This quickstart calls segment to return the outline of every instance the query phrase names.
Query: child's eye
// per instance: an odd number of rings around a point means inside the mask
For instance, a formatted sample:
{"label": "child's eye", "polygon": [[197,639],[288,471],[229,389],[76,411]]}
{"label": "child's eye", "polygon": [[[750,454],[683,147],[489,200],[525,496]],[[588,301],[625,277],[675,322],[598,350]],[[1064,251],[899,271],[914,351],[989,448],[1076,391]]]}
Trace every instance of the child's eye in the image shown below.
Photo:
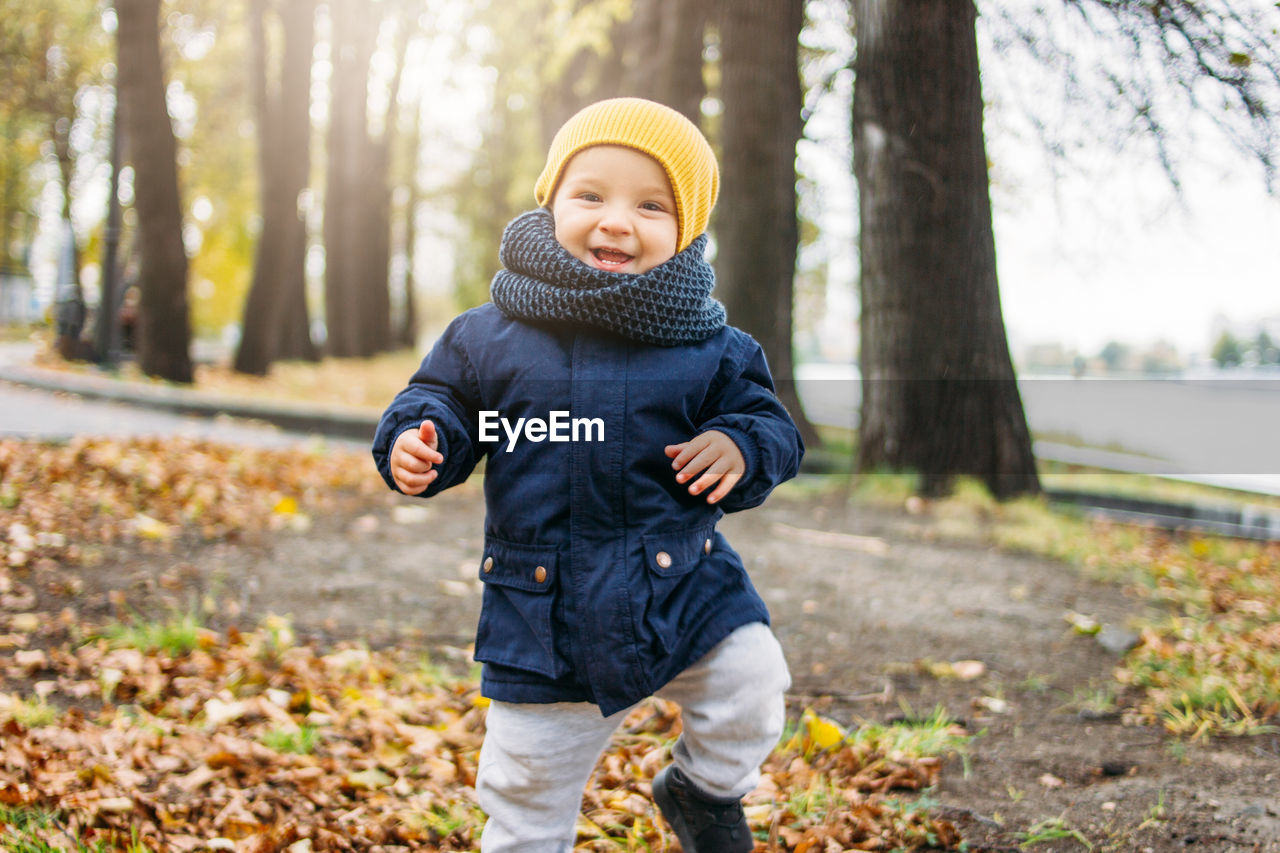
{"label": "child's eye", "polygon": [[663,205],[657,202],[649,201],[651,202],[645,202],[641,204],[641,208],[645,210],[660,212],[664,211],[665,209]]}
{"label": "child's eye", "polygon": [[578,197],[582,200],[595,203],[602,201],[601,197],[597,194],[592,192],[582,192]]}

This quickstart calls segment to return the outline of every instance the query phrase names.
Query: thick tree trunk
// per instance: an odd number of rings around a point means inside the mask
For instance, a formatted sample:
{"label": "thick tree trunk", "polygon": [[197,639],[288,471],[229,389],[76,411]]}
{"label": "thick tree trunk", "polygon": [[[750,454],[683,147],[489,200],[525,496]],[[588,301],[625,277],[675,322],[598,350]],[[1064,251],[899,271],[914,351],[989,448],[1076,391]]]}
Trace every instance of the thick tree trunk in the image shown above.
{"label": "thick tree trunk", "polygon": [[333,49],[324,222],[327,352],[334,357],[362,356],[362,318],[365,313],[366,287],[386,287],[386,282],[365,281],[369,248],[367,244],[370,183],[373,164],[367,159],[368,147],[368,71],[376,33],[375,20],[368,7],[357,0],[335,0],[330,5],[334,38]]}
{"label": "thick tree trunk", "polygon": [[176,164],[176,143],[167,111],[159,35],[159,0],[117,0],[119,53],[118,66],[118,93],[134,174],[134,190],[140,248],[138,326],[138,364],[146,374],[177,382],[191,382],[193,375],[190,353],[190,325],[187,292],[187,260],[182,239],[182,218]]}
{"label": "thick tree trunk", "polygon": [[270,60],[266,34],[269,0],[251,0],[249,9],[251,88],[253,93],[257,128],[260,199],[262,214],[262,228],[256,248],[253,277],[243,313],[241,338],[233,364],[235,371],[265,376],[275,356],[276,324],[280,304],[281,272],[283,264],[280,210],[282,193],[280,168],[284,155],[279,146],[279,102],[271,88],[269,68]]}
{"label": "thick tree trunk", "polygon": [[330,355],[360,358],[388,350],[392,343],[389,270],[391,213],[390,154],[397,129],[399,88],[410,31],[408,21],[402,21],[389,104],[381,137],[371,136],[368,127],[368,83],[371,59],[381,18],[370,14],[370,6],[357,0],[336,0],[330,5],[335,36],[324,231],[326,252],[326,320]]}
{"label": "thick tree trunk", "polygon": [[793,285],[798,239],[795,185],[796,145],[802,133],[801,88],[798,65],[798,39],[803,20],[803,0],[727,0],[721,7],[720,22],[723,113],[721,197],[717,207],[717,293],[726,305],[729,321],[754,336],[764,348],[776,381],[779,397],[796,421],[808,446],[817,447],[819,438],[805,416],[795,388],[792,347]]}
{"label": "thick tree trunk", "polygon": [[979,477],[998,498],[1040,490],[1029,435],[1009,354],[998,294],[973,4],[956,0],[854,0],[857,49],[853,133],[861,216],[861,369],[863,380],[859,469],[917,471],[925,494],[944,493],[958,474]]}
{"label": "thick tree trunk", "polygon": [[631,17],[615,26],[612,36],[613,52],[608,66],[601,75],[602,87],[599,96],[638,96],[661,102],[678,110],[696,124],[701,124],[701,105],[706,93],[703,71],[704,32],[715,0],[634,0]]}
{"label": "thick tree trunk", "polygon": [[310,183],[311,157],[311,73],[315,39],[315,0],[283,0],[281,19],[284,36],[283,54],[281,58],[279,110],[281,116],[279,144],[286,156],[281,164],[281,182],[283,186],[281,271],[282,306],[278,314],[279,337],[276,354],[279,359],[318,360],[319,353],[311,337],[311,324],[306,292],[307,223],[305,211],[299,209],[299,199]]}
{"label": "thick tree trunk", "polygon": [[380,137],[366,135],[364,143],[370,170],[367,201],[369,206],[364,224],[365,231],[361,241],[366,247],[364,283],[364,313],[361,320],[359,355],[370,356],[391,349],[394,343],[391,315],[390,276],[393,187],[392,164],[400,116],[399,107],[403,74],[411,30],[407,20],[400,20],[395,52],[395,70],[389,86],[389,101]]}
{"label": "thick tree trunk", "polygon": [[712,17],[711,0],[663,0],[665,12],[662,18],[662,62],[659,69],[663,102],[678,110],[696,124],[702,125],[701,107],[707,91],[703,74],[704,64],[704,39],[707,22]]}

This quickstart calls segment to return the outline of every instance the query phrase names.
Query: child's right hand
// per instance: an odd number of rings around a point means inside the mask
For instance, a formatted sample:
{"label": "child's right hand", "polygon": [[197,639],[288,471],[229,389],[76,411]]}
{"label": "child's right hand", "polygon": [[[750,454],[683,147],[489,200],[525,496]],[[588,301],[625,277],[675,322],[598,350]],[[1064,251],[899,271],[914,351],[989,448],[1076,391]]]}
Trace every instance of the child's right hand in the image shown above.
{"label": "child's right hand", "polygon": [[437,478],[439,471],[432,466],[443,464],[444,458],[438,451],[438,438],[433,422],[425,419],[418,428],[406,430],[395,439],[389,458],[390,473],[398,489],[406,495],[419,495]]}

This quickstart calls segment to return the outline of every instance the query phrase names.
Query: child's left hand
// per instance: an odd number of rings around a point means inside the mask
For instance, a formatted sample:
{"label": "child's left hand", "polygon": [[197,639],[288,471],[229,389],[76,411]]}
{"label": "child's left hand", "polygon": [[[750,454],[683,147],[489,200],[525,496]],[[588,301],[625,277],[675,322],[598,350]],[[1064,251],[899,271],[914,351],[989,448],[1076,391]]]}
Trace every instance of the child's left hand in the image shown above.
{"label": "child's left hand", "polygon": [[672,467],[677,471],[676,481],[683,484],[694,477],[698,477],[689,487],[689,494],[696,495],[718,483],[716,487],[707,497],[707,502],[713,504],[727,495],[745,472],[745,460],[736,443],[725,434],[716,430],[709,430],[684,443],[666,446],[664,450],[666,456],[673,459]]}

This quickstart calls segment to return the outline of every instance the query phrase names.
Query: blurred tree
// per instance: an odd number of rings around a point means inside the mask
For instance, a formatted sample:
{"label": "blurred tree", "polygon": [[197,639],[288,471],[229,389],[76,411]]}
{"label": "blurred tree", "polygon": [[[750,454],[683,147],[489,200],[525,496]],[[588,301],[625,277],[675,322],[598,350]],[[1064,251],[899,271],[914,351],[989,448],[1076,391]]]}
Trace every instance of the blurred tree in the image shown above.
{"label": "blurred tree", "polygon": [[1280,364],[1280,349],[1273,340],[1265,329],[1259,332],[1254,342],[1254,348],[1259,365],[1273,365]]}
{"label": "blurred tree", "polygon": [[[394,343],[391,321],[389,282],[391,184],[390,180],[391,152],[399,121],[400,86],[410,30],[409,3],[331,0],[331,96],[329,116],[324,225],[325,259],[325,320],[329,355],[361,358],[389,349]],[[383,51],[379,68],[390,68],[390,80],[371,78],[379,34],[385,24],[395,32],[395,47]],[[385,87],[387,107],[381,116],[371,116],[369,98],[371,80]]]}
{"label": "blurred tree", "polygon": [[365,279],[369,246],[368,216],[371,208],[370,188],[376,178],[370,154],[368,104],[369,68],[374,49],[382,4],[367,4],[354,0],[334,0],[329,4],[331,77],[324,217],[326,349],[329,355],[343,357],[366,355],[362,338],[368,293],[376,284]]}
{"label": "blurred tree", "polygon": [[[25,261],[12,255],[29,247],[39,217],[35,207],[39,191],[32,167],[45,157],[38,140],[47,140],[61,192],[61,216],[68,239],[66,247],[60,247],[60,260],[65,280],[59,281],[60,331],[59,349],[70,358],[87,354],[80,337],[86,305],[81,288],[81,244],[85,235],[73,228],[72,206],[90,170],[81,168],[81,157],[96,158],[103,138],[100,112],[104,99],[106,65],[111,59],[111,43],[102,27],[99,5],[91,0],[0,0],[0,77],[6,81],[0,96],[0,111],[5,127],[4,190],[0,206],[0,269],[24,268]],[[23,238],[20,245],[14,238],[19,233]],[[69,312],[79,320],[70,323]]]}
{"label": "blurred tree", "polygon": [[0,275],[29,275],[25,252],[34,235],[37,219],[34,208],[36,194],[28,165],[33,160],[38,159],[38,144],[34,141],[36,137],[27,130],[25,118],[6,104],[0,117],[3,122],[3,158],[0,162],[0,182],[3,188],[0,192]]}
{"label": "blurred tree", "polygon": [[416,343],[419,323],[414,264],[417,241],[417,212],[422,196],[422,192],[418,169],[422,139],[423,108],[425,103],[425,96],[419,92],[410,128],[404,145],[405,198],[402,212],[404,267],[403,278],[400,284],[400,313],[394,336],[394,345],[400,347],[412,347]]}
{"label": "blurred tree", "polygon": [[387,86],[388,98],[381,135],[369,137],[369,151],[373,158],[374,182],[371,187],[371,220],[369,224],[371,242],[368,253],[365,281],[382,282],[370,295],[371,305],[362,328],[365,355],[393,349],[398,335],[392,327],[390,283],[392,218],[395,186],[404,180],[402,163],[397,163],[395,144],[400,134],[400,107],[404,100],[402,85],[408,47],[413,30],[414,17],[410,15],[411,3],[403,3],[393,16],[396,32],[392,57],[394,71]]}
{"label": "blurred tree", "polygon": [[729,321],[754,336],[763,346],[778,385],[779,396],[797,422],[807,445],[814,448],[820,443],[816,432],[805,416],[794,383],[793,334],[794,279],[799,237],[796,194],[796,146],[802,134],[802,92],[799,68],[799,39],[804,17],[804,0],[722,0],[717,20],[721,50],[720,69],[723,116],[721,121],[722,181],[716,223],[717,247],[717,291],[727,307]]}
{"label": "blurred tree", "polygon": [[1116,372],[1125,368],[1130,358],[1130,350],[1128,346],[1116,341],[1110,341],[1099,351],[1099,358],[1105,364],[1108,371]]}
{"label": "blurred tree", "polygon": [[1211,352],[1211,358],[1221,367],[1232,367],[1239,366],[1243,361],[1244,351],[1239,341],[1229,332],[1224,331],[1215,343]]}
{"label": "blurred tree", "polygon": [[[263,375],[276,358],[314,360],[319,356],[310,336],[310,322],[306,299],[305,264],[307,233],[299,198],[308,185],[310,169],[310,78],[315,35],[315,0],[252,0],[249,11],[252,80],[258,138],[262,228],[258,241],[252,286],[245,304],[241,338],[233,366],[239,372]],[[268,22],[276,20],[275,39],[268,39]],[[269,44],[281,44],[278,57],[271,54]]]}
{"label": "blurred tree", "polygon": [[909,470],[919,473],[921,490],[930,496],[947,492],[957,474],[977,476],[1000,498],[1040,490],[1034,457],[1005,335],[997,286],[973,3],[950,0],[922,0],[908,5],[882,0],[853,0],[857,44],[853,134],[861,216],[861,371],[863,380],[858,463],[860,470]]}
{"label": "blurred tree", "polygon": [[117,0],[118,37],[118,101],[124,123],[128,154],[134,168],[134,188],[139,244],[138,364],[146,374],[177,382],[192,382],[193,374],[190,353],[190,324],[187,294],[187,259],[183,242],[183,220],[177,179],[176,142],[166,105],[164,72],[160,44],[160,0]]}
{"label": "blurred tree", "polygon": [[226,3],[219,0],[164,0],[164,39],[169,101],[177,142],[187,241],[192,322],[194,335],[231,341],[240,325],[252,279],[256,246],[263,226],[255,114],[250,67],[249,3]]}
{"label": "blurred tree", "polygon": [[616,20],[609,35],[610,49],[604,57],[602,79],[593,98],[620,96],[643,97],[666,104],[678,110],[696,124],[703,125],[702,102],[707,92],[704,76],[704,40],[707,26],[714,16],[715,0],[631,0],[629,14]]}

